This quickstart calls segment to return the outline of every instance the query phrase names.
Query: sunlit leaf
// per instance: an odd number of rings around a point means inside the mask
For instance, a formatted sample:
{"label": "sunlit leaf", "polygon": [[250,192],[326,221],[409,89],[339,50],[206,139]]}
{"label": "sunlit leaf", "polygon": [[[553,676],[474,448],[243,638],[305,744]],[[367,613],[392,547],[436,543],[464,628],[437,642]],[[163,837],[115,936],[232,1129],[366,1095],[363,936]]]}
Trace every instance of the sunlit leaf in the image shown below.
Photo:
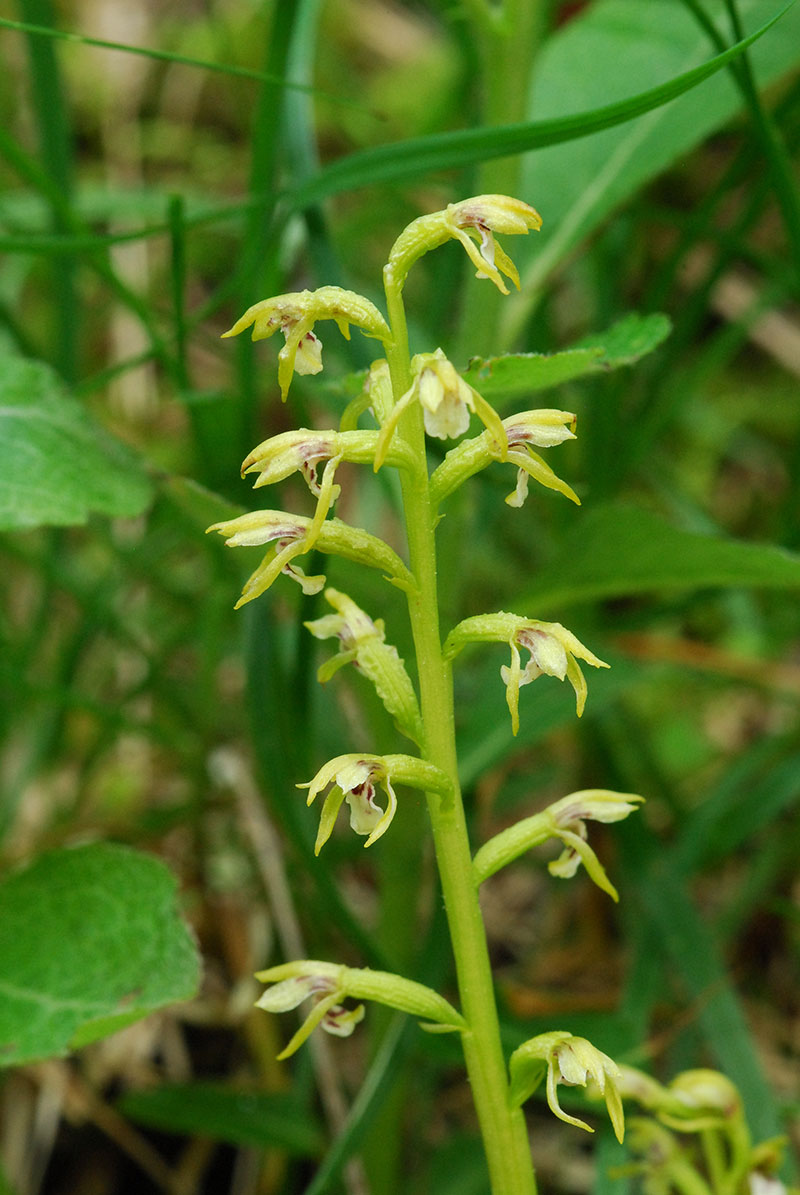
{"label": "sunlit leaf", "polygon": [[606,331],[583,339],[578,346],[553,354],[527,353],[488,358],[473,358],[465,375],[467,381],[489,400],[519,397],[547,389],[588,374],[607,371],[632,364],[657,347],[669,333],[670,321],[666,316],[656,313],[644,316],[632,313]]}
{"label": "sunlit leaf", "polygon": [[85,523],[92,512],[112,516],[131,516],[141,513],[151,501],[151,487],[144,464],[135,454],[96,423],[80,404],[66,394],[54,373],[45,365],[15,357],[0,358],[0,530],[19,529],[45,525],[62,526]]}
{"label": "sunlit leaf", "polygon": [[178,914],[175,879],[158,859],[119,845],[98,843],[42,854],[31,866],[10,875],[0,886],[0,1066],[59,1055],[113,1032],[166,1005],[195,995],[199,979],[199,961],[193,938]]}

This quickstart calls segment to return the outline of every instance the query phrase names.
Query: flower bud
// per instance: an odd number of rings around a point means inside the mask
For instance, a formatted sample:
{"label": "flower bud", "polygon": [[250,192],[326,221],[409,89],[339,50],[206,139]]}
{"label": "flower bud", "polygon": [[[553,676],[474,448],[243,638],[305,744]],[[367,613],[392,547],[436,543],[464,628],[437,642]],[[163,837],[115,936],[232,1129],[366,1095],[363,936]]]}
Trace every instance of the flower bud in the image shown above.
{"label": "flower bud", "polygon": [[321,639],[337,636],[343,649],[319,668],[318,679],[324,684],[345,664],[352,662],[373,684],[379,697],[401,731],[417,743],[421,741],[422,725],[417,699],[413,686],[395,647],[385,642],[384,624],[380,619],[375,622],[345,594],[329,587],[325,593],[325,598],[338,612],[304,623],[315,637]]}

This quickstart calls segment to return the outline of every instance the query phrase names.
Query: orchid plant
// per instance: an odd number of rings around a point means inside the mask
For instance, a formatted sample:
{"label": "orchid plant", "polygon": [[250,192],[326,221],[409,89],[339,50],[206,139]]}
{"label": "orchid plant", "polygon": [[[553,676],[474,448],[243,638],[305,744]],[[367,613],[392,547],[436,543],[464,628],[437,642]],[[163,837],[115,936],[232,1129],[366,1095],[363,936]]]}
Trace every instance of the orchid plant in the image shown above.
{"label": "orchid plant", "polygon": [[[280,1055],[292,1054],[317,1026],[342,1037],[351,1034],[364,1014],[363,1003],[347,1007],[345,1000],[372,1000],[421,1018],[423,1028],[459,1034],[495,1195],[529,1195],[537,1189],[522,1105],[544,1078],[549,1107],[562,1120],[590,1131],[590,1125],[562,1111],[558,1084],[600,1087],[617,1137],[624,1128],[616,1063],[585,1040],[563,1031],[548,1032],[520,1045],[507,1063],[502,1049],[494,988],[478,893],[483,881],[532,847],[554,838],[565,849],[549,868],[557,877],[573,876],[582,862],[590,878],[614,899],[618,896],[587,839],[588,821],[615,822],[633,813],[642,798],[596,788],[573,793],[475,848],[470,843],[458,780],[452,666],[465,645],[505,642],[512,658],[500,670],[514,734],[519,728],[520,689],[543,675],[569,680],[581,716],[588,692],[579,660],[596,669],[608,666],[561,624],[503,611],[470,616],[443,635],[440,629],[435,531],[445,499],[491,461],[507,462],[517,473],[507,503],[518,507],[526,500],[531,479],[577,503],[579,499],[537,451],[575,438],[575,415],[565,410],[526,410],[503,420],[439,349],[410,356],[402,290],[410,269],[421,256],[454,239],[461,243],[482,279],[507,295],[506,279],[519,287],[518,273],[495,234],[521,235],[540,228],[540,215],[527,203],[501,195],[480,195],[415,220],[397,238],[384,269],[386,317],[363,296],[334,286],[278,296],[252,305],[225,336],[251,329],[254,341],[283,333],[277,376],[284,401],[295,373],[310,376],[322,370],[322,346],[314,327],[332,319],[347,338],[351,325],[382,344],[384,355],[368,370],[362,393],[345,408],[338,430],[300,429],[275,436],[254,448],[242,466],[260,488],[300,472],[316,504],[310,516],[265,509],[212,525],[232,545],[266,545],[266,555],[245,584],[238,605],[254,600],[285,574],[310,594],[322,592],[333,611],[306,624],[312,636],[338,640],[339,650],[320,670],[323,681],[351,662],[365,675],[414,751],[409,754],[345,754],[330,761],[306,784],[309,805],[324,792],[316,851],[329,839],[343,804],[349,808],[350,826],[370,847],[388,833],[399,801],[395,788],[412,787],[425,794],[455,961],[459,1007],[425,986],[396,974],[299,959],[259,973],[268,988],[257,1003],[276,1014],[312,1000],[311,1012]],[[296,562],[313,549],[378,569],[406,598],[416,658],[416,686],[394,646],[386,642],[384,625],[319,575],[307,576]],[[398,470],[407,539],[406,559],[375,535],[341,521],[332,512],[341,489],[334,477],[342,461]],[[426,435],[458,441],[431,472],[426,452]],[[476,436],[468,436],[473,415],[483,426]]]}

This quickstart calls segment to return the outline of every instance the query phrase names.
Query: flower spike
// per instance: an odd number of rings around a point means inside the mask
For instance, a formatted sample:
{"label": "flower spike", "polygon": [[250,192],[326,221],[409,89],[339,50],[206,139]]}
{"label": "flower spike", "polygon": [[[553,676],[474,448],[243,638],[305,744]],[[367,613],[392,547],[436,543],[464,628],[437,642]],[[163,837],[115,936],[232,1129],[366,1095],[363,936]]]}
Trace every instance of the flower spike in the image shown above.
{"label": "flower spike", "polygon": [[355,292],[334,286],[324,286],[314,291],[292,292],[261,301],[251,306],[222,337],[232,337],[252,326],[253,341],[271,337],[279,329],[284,333],[285,343],[279,354],[278,376],[282,399],[286,400],[293,374],[316,374],[322,370],[321,343],[313,332],[314,323],[321,320],[334,320],[345,338],[349,339],[349,324],[355,324],[367,335],[386,341],[390,338],[390,332],[382,315],[370,301]]}

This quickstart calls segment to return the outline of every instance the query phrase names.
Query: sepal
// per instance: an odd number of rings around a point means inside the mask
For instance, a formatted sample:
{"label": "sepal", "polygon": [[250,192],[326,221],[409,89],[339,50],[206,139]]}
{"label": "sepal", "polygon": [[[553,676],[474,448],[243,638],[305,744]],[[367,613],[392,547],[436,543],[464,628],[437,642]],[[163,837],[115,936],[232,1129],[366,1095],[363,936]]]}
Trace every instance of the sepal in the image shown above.
{"label": "sepal", "polygon": [[320,667],[317,678],[323,683],[348,662],[352,662],[372,683],[379,697],[401,731],[419,744],[422,737],[422,725],[418,703],[412,683],[395,647],[385,642],[384,620],[374,621],[344,593],[329,587],[325,592],[326,599],[336,612],[304,624],[318,640],[334,636],[339,639],[342,650]]}

